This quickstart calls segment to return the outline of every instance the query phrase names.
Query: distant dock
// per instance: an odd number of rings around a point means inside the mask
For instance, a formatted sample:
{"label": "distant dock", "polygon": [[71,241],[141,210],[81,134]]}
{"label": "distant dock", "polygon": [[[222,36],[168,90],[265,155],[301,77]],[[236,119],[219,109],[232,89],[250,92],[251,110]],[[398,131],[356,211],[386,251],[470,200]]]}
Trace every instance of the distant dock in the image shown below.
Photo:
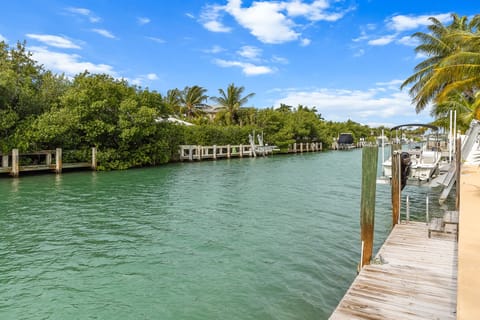
{"label": "distant dock", "polygon": [[[259,145],[253,146],[248,144],[242,145],[215,145],[211,146],[193,145],[181,145],[179,150],[180,154],[180,161],[187,161],[211,159],[234,158],[251,157],[271,155],[275,151],[277,151],[274,146],[257,146]],[[322,151],[322,143],[314,142],[310,143],[295,143],[289,148],[288,153],[292,153],[315,152]]]}
{"label": "distant dock", "polygon": [[[2,161],[0,169],[0,174],[5,173],[17,178],[21,172],[33,172],[50,171],[58,173],[61,173],[63,169],[92,168],[91,169],[96,171],[96,148],[92,148],[91,153],[91,161],[79,162],[64,162],[62,157],[63,151],[60,147],[53,150],[45,150],[28,153],[19,153],[19,149],[13,149],[9,154],[0,154]],[[27,164],[23,164],[27,158],[29,160],[35,159],[35,161],[28,161]]]}
{"label": "distant dock", "polygon": [[457,242],[455,236],[445,234],[428,237],[428,224],[420,222],[410,222],[396,225],[378,253],[372,264],[364,266],[329,319],[400,319],[404,320],[415,319],[456,319],[457,295]]}

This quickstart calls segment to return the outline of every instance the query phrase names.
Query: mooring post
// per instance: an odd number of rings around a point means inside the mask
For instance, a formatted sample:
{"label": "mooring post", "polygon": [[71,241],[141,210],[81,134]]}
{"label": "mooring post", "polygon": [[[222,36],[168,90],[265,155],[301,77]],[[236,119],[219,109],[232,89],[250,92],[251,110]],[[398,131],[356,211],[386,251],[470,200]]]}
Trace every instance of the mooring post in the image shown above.
{"label": "mooring post", "polygon": [[231,144],[227,145],[227,158],[230,158],[231,156],[231,145],[229,145]]}
{"label": "mooring post", "polygon": [[18,177],[19,175],[19,150],[17,149],[12,149],[12,162],[11,175],[14,177]]}
{"label": "mooring post", "polygon": [[239,149],[239,155],[241,159],[243,156],[243,144],[240,144]]}
{"label": "mooring post", "polygon": [[[400,150],[397,149],[392,152],[392,174],[391,187],[392,209],[392,227],[396,225],[399,221],[400,215],[400,185],[401,181],[400,174]],[[394,148],[394,145],[391,146]]]}
{"label": "mooring post", "polygon": [[461,165],[462,158],[461,149],[461,138],[457,138],[456,145],[455,144],[456,150],[456,155],[455,153],[456,159],[456,187],[456,209],[458,212],[460,205],[460,193]]}
{"label": "mooring post", "polygon": [[198,160],[202,160],[202,146],[197,146],[197,154]]}
{"label": "mooring post", "polygon": [[97,151],[96,147],[92,147],[92,151],[91,168],[92,170],[96,170],[97,168]]}
{"label": "mooring post", "polygon": [[8,154],[4,155],[6,154],[2,155],[2,167],[4,168],[8,168],[9,166],[9,156]]}
{"label": "mooring post", "polygon": [[427,194],[426,201],[426,224],[430,223],[429,222],[429,198]]}
{"label": "mooring post", "polygon": [[410,215],[410,204],[409,197],[407,194],[406,199],[406,223],[409,223]]}
{"label": "mooring post", "polygon": [[62,149],[60,148],[56,148],[56,161],[55,166],[56,164],[55,172],[58,174],[62,172]]}
{"label": "mooring post", "polygon": [[293,149],[294,153],[297,153],[297,145],[296,141],[293,145]]}
{"label": "mooring post", "polygon": [[52,155],[50,151],[46,154],[46,165],[49,166],[52,164]]}
{"label": "mooring post", "polygon": [[300,153],[303,153],[303,143],[300,143]]}
{"label": "mooring post", "polygon": [[376,188],[376,181],[378,158],[378,146],[366,146],[362,151],[362,177],[360,221],[361,227],[361,240],[363,244],[363,253],[360,267],[370,264],[370,261],[372,257],[373,249],[374,225],[375,204]]}

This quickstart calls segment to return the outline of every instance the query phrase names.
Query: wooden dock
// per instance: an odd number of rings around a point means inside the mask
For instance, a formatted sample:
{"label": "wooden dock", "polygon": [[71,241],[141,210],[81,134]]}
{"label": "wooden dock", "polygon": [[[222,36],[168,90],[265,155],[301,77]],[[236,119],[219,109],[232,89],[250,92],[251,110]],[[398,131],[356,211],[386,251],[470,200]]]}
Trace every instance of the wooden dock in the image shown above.
{"label": "wooden dock", "polygon": [[[180,145],[180,161],[188,160],[191,161],[195,160],[214,159],[228,158],[240,157],[238,158],[247,157],[265,156],[271,154],[275,151],[280,151],[273,146],[254,146],[247,144],[243,145],[215,145],[211,146],[193,145]],[[322,143],[313,142],[311,143],[295,143],[289,148],[288,153],[292,153],[315,152],[322,151]]]}
{"label": "wooden dock", "polygon": [[[96,170],[97,163],[96,158],[96,149],[94,146],[91,150],[91,162],[69,162],[65,163],[62,158],[63,152],[61,148],[57,148],[54,150],[45,150],[28,153],[19,153],[19,149],[13,149],[11,153],[5,154],[0,154],[2,160],[0,168],[0,174],[5,173],[17,178],[21,172],[33,172],[50,171],[58,173],[61,173],[63,169],[92,168],[92,170]],[[32,156],[34,158],[36,163],[24,165],[21,164],[23,159],[26,158],[31,160]]]}
{"label": "wooden dock", "polygon": [[372,264],[365,266],[360,272],[329,319],[400,319],[404,320],[413,319],[456,319],[457,293],[457,244],[455,235],[439,234],[428,238],[428,228],[425,223],[417,222],[411,222],[396,225],[380,250]]}

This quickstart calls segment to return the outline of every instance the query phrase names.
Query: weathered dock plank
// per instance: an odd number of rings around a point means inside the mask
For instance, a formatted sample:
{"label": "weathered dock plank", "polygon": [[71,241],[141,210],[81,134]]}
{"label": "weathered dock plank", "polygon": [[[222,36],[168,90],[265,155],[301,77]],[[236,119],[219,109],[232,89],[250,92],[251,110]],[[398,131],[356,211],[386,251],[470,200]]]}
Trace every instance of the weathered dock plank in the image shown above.
{"label": "weathered dock plank", "polygon": [[428,237],[427,224],[418,222],[396,225],[380,250],[373,264],[365,266],[361,271],[329,319],[456,319],[457,261],[457,243],[454,237]]}

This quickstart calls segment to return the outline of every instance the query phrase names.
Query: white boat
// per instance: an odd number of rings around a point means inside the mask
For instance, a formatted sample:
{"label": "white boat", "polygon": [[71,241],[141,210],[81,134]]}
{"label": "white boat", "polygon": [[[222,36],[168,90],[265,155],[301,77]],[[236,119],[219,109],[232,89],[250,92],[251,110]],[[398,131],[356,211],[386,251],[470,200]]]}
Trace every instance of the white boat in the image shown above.
{"label": "white boat", "polygon": [[[408,178],[408,183],[422,183],[430,181],[439,174],[439,167],[442,157],[442,153],[439,144],[434,143],[433,146],[427,135],[426,140],[419,143],[411,144],[402,149],[402,152],[406,152],[410,159],[409,163]],[[383,175],[385,179],[391,179],[392,175],[392,160],[390,158],[383,162]],[[438,128],[432,125],[420,124],[407,124],[394,127],[391,131],[406,127],[416,126],[427,127],[437,132],[438,132]],[[437,137],[434,141],[438,141]]]}

